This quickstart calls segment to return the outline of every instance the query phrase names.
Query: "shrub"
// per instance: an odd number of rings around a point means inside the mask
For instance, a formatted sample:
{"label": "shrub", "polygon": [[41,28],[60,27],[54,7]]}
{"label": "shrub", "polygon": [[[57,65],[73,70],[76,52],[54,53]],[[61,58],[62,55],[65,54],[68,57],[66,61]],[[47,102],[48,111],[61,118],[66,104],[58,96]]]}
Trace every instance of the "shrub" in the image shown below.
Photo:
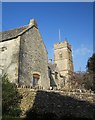
{"label": "shrub", "polygon": [[15,84],[9,82],[7,75],[5,74],[2,78],[2,115],[6,115],[19,116],[19,115],[21,111],[19,107],[20,100],[20,96],[18,92]]}

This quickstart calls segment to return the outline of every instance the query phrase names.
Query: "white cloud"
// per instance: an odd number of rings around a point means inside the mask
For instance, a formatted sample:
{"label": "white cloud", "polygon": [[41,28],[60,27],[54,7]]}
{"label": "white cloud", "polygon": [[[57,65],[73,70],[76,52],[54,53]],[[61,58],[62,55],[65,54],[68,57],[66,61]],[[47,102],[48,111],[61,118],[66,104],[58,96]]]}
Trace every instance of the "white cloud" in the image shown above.
{"label": "white cloud", "polygon": [[92,50],[90,46],[86,47],[88,46],[81,44],[83,45],[81,45],[76,49],[71,50],[73,51],[72,54],[73,52],[73,57],[74,67],[75,71],[81,70],[80,69],[80,67],[82,71],[85,71],[86,70],[86,66],[88,58],[92,55],[93,51],[93,48]]}
{"label": "white cloud", "polygon": [[82,44],[82,45],[78,48],[74,50],[73,48],[73,56],[77,56],[76,55],[80,56],[84,56],[88,54],[92,54],[93,53],[93,49],[87,47]]}

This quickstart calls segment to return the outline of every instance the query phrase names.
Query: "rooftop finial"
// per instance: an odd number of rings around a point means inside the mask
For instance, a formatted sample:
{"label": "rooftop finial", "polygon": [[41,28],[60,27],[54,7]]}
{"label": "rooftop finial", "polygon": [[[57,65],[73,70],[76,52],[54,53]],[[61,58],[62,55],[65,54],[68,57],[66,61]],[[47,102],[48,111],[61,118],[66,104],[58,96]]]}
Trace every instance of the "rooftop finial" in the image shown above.
{"label": "rooftop finial", "polygon": [[35,25],[37,28],[37,23],[36,23],[35,19],[30,19],[30,21],[29,25]]}

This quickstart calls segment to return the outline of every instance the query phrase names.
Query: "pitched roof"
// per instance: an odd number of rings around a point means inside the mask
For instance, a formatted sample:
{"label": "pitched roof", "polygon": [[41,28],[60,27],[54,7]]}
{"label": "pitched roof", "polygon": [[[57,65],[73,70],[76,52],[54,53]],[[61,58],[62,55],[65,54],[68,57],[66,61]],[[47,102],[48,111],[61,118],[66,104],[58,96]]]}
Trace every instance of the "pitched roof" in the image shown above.
{"label": "pitched roof", "polygon": [[5,31],[0,33],[0,35],[2,39],[0,39],[0,42],[13,38],[17,36],[19,36],[17,35],[23,31],[28,28],[28,26],[24,26],[22,27],[11,30]]}
{"label": "pitched roof", "polygon": [[[17,37],[20,36],[28,30],[31,28],[35,26],[38,29],[38,26],[36,22],[34,19],[31,19],[29,25],[26,26],[22,26],[23,27],[17,28],[12,30],[4,31],[4,32],[0,32],[0,42],[4,42],[4,41],[10,40]],[[43,44],[44,44],[46,51],[47,51],[46,47],[44,43],[42,40]],[[48,53],[48,52],[47,52]]]}
{"label": "pitched roof", "polygon": [[37,24],[35,20],[34,19],[30,20],[30,21],[29,25],[20,27],[21,28],[17,28],[15,29],[2,32],[0,32],[0,39],[1,37],[0,42],[1,42],[12,39],[13,38],[17,37],[25,32],[29,29],[34,26],[37,27]]}

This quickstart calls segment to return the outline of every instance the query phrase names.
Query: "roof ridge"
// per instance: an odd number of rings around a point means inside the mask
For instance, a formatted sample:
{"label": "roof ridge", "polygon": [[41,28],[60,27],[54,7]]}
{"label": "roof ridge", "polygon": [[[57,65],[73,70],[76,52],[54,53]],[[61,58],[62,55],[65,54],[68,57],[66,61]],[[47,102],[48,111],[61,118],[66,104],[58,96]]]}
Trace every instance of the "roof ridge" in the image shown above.
{"label": "roof ridge", "polygon": [[18,29],[29,26],[27,25],[23,25],[25,26],[19,26],[21,27],[14,28],[7,30],[0,32],[1,33],[2,33],[14,30]]}
{"label": "roof ridge", "polygon": [[22,34],[32,27],[36,25],[28,25],[28,28],[27,28],[21,32],[16,36],[18,36]]}
{"label": "roof ridge", "polygon": [[11,30],[5,31],[0,33],[2,37],[2,33],[3,34],[9,31],[10,32],[14,30],[18,30],[22,28],[26,27],[26,28],[15,35],[11,36],[8,38],[4,38],[3,40],[3,37],[1,42],[6,41],[10,39],[15,38],[21,35],[29,29],[34,26],[37,28],[38,27],[33,24],[30,25],[28,25],[17,28]]}

